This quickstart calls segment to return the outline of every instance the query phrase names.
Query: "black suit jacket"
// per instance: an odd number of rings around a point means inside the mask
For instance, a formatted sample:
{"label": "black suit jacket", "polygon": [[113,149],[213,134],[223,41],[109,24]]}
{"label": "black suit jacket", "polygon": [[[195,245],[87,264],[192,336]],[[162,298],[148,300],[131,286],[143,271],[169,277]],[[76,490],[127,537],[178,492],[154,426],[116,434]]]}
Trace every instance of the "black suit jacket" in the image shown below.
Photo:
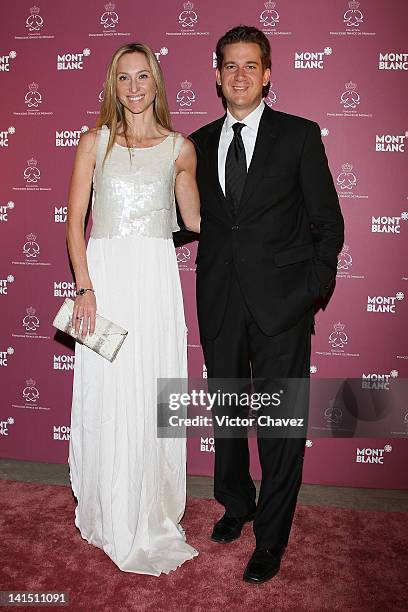
{"label": "black suit jacket", "polygon": [[230,275],[234,265],[247,304],[256,322],[266,335],[275,335],[294,325],[319,297],[327,294],[336,275],[337,257],[343,242],[343,220],[320,134],[319,126],[309,120],[275,111],[265,106],[259,126],[256,143],[243,194],[237,213],[233,213],[231,203],[225,198],[218,179],[218,144],[225,117],[203,127],[190,136],[196,147],[198,161],[197,176],[201,202],[201,230],[196,262],[197,266],[197,307],[201,335],[209,339],[215,338],[220,328],[227,301]]}

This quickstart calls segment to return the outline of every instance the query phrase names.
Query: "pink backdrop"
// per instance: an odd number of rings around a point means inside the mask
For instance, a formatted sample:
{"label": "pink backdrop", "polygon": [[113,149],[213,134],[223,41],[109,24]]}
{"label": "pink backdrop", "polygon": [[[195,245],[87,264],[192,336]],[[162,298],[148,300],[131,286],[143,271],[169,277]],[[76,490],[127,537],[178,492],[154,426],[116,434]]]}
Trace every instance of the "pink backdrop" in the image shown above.
{"label": "pink backdrop", "polygon": [[[407,322],[408,307],[407,272],[408,204],[405,174],[407,154],[406,82],[408,67],[406,36],[408,5],[404,0],[363,0],[359,3],[340,0],[243,1],[230,2],[161,0],[152,3],[87,1],[72,0],[67,4],[43,0],[36,6],[26,0],[1,6],[0,80],[3,89],[0,116],[0,230],[1,246],[0,279],[0,366],[1,388],[0,421],[0,456],[63,463],[67,461],[73,360],[73,351],[57,338],[50,322],[64,297],[72,295],[72,279],[64,241],[67,190],[76,144],[80,132],[95,124],[108,60],[115,49],[126,41],[143,40],[153,47],[163,68],[175,128],[187,134],[221,115],[224,109],[216,95],[213,69],[215,42],[224,31],[241,22],[258,26],[269,36],[273,51],[272,83],[267,103],[277,109],[311,118],[319,123],[346,223],[345,245],[340,256],[336,291],[326,309],[318,313],[312,352],[312,378],[349,377],[388,380],[408,376]],[[401,413],[400,439],[324,439],[310,434],[306,452],[304,482],[363,486],[406,488],[408,415]],[[189,335],[189,367],[192,378],[205,376],[195,312],[195,244],[177,249]],[[213,459],[212,439],[190,438],[188,464],[190,474],[211,474]],[[254,452],[254,474],[259,477],[259,466]]]}

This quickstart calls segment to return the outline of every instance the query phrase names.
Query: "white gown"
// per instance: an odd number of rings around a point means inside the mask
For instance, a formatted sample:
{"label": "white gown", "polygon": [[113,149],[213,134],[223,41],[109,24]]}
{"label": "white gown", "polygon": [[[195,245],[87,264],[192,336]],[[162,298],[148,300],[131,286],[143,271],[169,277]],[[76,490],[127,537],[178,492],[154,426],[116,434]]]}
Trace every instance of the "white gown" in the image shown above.
{"label": "white gown", "polygon": [[185,541],[185,534],[179,523],[185,508],[186,470],[186,439],[159,439],[156,434],[157,412],[156,378],[187,378],[186,330],[181,289],[171,231],[177,230],[174,196],[174,164],[183,143],[182,135],[170,134],[161,144],[145,149],[132,149],[131,158],[127,148],[116,144],[102,169],[102,164],[110,131],[105,125],[98,133],[97,158],[94,176],[93,226],[87,249],[88,266],[96,295],[98,313],[123,326],[129,333],[115,360],[111,363],[82,345],[76,344],[69,458],[71,485],[76,498],[75,523],[84,539],[103,550],[122,571],[156,575],[169,572],[199,553]]}

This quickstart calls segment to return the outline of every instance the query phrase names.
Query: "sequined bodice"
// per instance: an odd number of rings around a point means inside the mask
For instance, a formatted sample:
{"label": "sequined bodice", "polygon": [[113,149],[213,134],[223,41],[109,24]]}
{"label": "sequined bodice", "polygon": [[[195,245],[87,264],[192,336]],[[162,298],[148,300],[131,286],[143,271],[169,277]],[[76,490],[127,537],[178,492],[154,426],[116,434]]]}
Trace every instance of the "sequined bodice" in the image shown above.
{"label": "sequined bodice", "polygon": [[105,125],[98,131],[97,155],[93,183],[92,229],[90,237],[97,238],[125,237],[135,234],[159,238],[172,238],[172,232],[178,230],[174,194],[174,162],[178,155],[184,141],[182,135],[172,133],[159,144],[149,148],[131,148],[131,155],[126,147],[115,144],[104,165],[102,165],[109,137],[109,129]]}

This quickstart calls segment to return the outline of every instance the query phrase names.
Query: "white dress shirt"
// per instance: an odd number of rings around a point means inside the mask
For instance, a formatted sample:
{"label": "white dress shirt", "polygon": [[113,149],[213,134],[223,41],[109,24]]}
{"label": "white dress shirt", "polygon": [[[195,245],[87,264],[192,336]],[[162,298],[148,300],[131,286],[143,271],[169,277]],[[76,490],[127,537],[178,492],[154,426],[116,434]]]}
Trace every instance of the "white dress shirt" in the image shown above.
{"label": "white dress shirt", "polygon": [[247,170],[251,162],[255,146],[259,124],[265,105],[262,100],[258,107],[253,110],[250,114],[241,121],[238,121],[227,108],[227,115],[222,128],[218,148],[218,172],[220,184],[225,196],[225,166],[226,158],[229,146],[233,138],[234,134],[232,127],[237,122],[246,124],[241,133],[246,155]]}

